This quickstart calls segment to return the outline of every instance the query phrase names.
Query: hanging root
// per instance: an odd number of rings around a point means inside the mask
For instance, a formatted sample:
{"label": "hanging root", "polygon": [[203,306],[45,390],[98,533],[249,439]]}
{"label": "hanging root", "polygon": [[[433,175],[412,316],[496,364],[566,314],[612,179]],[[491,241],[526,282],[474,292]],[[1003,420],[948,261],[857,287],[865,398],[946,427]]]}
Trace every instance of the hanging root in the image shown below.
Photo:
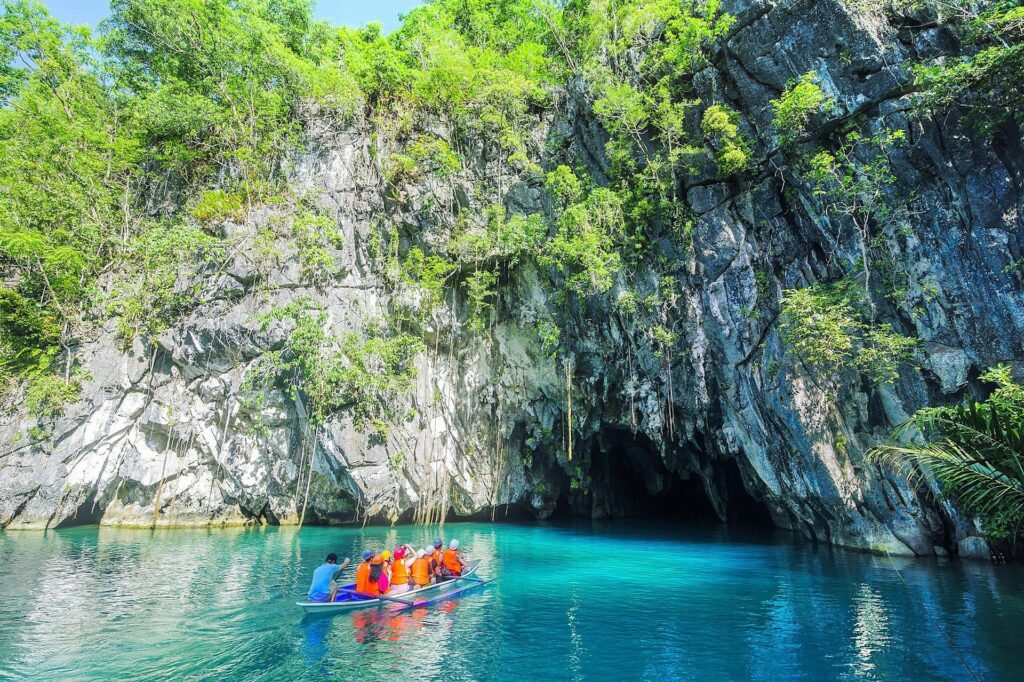
{"label": "hanging root", "polygon": [[[313,432],[312,446],[307,445],[311,452],[310,453],[304,497],[298,525],[300,530],[303,524],[307,506],[309,493],[313,471],[313,467],[318,439],[319,427],[318,425]],[[307,429],[307,439],[308,437],[308,427]]]}
{"label": "hanging root", "polygon": [[572,461],[573,451],[573,433],[572,410],[572,360],[567,360],[565,364],[566,376],[567,402],[567,455],[568,461]]}

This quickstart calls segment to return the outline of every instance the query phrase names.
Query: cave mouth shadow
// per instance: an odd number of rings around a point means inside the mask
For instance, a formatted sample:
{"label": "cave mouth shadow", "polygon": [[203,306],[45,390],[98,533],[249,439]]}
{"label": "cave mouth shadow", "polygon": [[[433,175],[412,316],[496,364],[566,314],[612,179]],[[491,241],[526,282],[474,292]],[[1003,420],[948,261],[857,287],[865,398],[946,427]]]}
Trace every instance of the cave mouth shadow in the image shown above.
{"label": "cave mouth shadow", "polygon": [[698,473],[679,466],[670,466],[655,444],[646,436],[619,429],[605,429],[590,444],[588,465],[584,475],[589,484],[572,488],[571,478],[560,496],[552,518],[588,517],[594,519],[619,519],[624,518],[653,519],[690,524],[718,524],[723,522],[745,526],[774,528],[770,509],[750,494],[744,485],[737,458],[706,457],[692,452],[670,453],[667,459],[680,462],[697,457],[708,463],[714,494],[720,501],[724,517],[717,511],[703,479]]}

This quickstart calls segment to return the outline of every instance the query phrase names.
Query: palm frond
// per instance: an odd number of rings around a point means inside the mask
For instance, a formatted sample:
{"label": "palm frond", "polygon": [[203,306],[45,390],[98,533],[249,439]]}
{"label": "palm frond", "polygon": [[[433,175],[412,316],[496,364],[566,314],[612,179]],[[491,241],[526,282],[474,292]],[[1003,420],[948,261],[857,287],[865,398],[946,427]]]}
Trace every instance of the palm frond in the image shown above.
{"label": "palm frond", "polygon": [[1024,478],[1010,475],[998,468],[976,451],[964,448],[950,440],[914,446],[882,445],[870,450],[867,456],[874,461],[886,464],[905,473],[910,481],[919,481],[923,472],[929,472],[945,484],[954,497],[962,504],[967,511],[981,515],[1006,514],[1015,521],[1024,518]]}
{"label": "palm frond", "polygon": [[1009,368],[1000,366],[986,373],[988,379],[1000,385],[983,403],[969,398],[959,405],[922,408],[895,429],[893,435],[899,442],[874,448],[867,453],[869,459],[903,472],[912,484],[919,484],[924,475],[929,474],[943,484],[944,492],[967,512],[981,518],[987,530],[995,536],[1016,536],[1024,520],[1024,398],[1024,389],[1013,381]]}

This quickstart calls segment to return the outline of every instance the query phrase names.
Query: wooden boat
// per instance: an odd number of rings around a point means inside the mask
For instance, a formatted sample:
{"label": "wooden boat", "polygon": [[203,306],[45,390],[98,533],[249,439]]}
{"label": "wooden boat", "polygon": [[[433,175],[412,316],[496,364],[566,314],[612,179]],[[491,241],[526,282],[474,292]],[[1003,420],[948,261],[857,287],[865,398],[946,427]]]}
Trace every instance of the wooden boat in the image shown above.
{"label": "wooden boat", "polygon": [[[483,560],[475,559],[466,562],[466,568],[463,574],[459,579],[451,580],[427,586],[400,594],[386,596],[393,596],[394,600],[373,598],[364,598],[354,594],[340,593],[336,601],[332,602],[318,602],[300,601],[295,604],[300,607],[308,614],[331,614],[373,607],[397,605],[398,601],[409,602],[419,601],[423,597],[435,597],[466,586],[471,582],[481,582],[476,578],[472,577],[480,566]],[[354,590],[355,583],[341,586],[348,590]],[[432,604],[434,599],[429,600]]]}

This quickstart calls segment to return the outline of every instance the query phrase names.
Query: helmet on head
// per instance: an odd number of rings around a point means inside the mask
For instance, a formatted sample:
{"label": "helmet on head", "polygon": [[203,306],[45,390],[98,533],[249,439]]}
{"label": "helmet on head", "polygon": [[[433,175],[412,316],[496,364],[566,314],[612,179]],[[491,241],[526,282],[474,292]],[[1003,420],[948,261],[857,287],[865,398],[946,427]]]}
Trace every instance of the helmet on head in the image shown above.
{"label": "helmet on head", "polygon": [[405,558],[405,547],[400,547],[395,550],[393,555],[396,560]]}
{"label": "helmet on head", "polygon": [[434,541],[434,545],[433,545],[435,549],[440,549],[443,545],[443,543],[441,539],[437,539]]}
{"label": "helmet on head", "polygon": [[433,553],[433,549],[429,547],[422,549],[422,553],[425,555],[430,555]]}
{"label": "helmet on head", "polygon": [[388,550],[383,550],[380,556],[383,561],[388,561],[391,559],[392,555],[390,551]]}
{"label": "helmet on head", "polygon": [[371,550],[367,549],[362,553],[362,557],[364,561],[368,561],[369,560],[374,556],[374,552]]}
{"label": "helmet on head", "polygon": [[459,541],[456,539],[451,540],[451,541],[449,546],[451,550],[457,550],[459,547]]}

